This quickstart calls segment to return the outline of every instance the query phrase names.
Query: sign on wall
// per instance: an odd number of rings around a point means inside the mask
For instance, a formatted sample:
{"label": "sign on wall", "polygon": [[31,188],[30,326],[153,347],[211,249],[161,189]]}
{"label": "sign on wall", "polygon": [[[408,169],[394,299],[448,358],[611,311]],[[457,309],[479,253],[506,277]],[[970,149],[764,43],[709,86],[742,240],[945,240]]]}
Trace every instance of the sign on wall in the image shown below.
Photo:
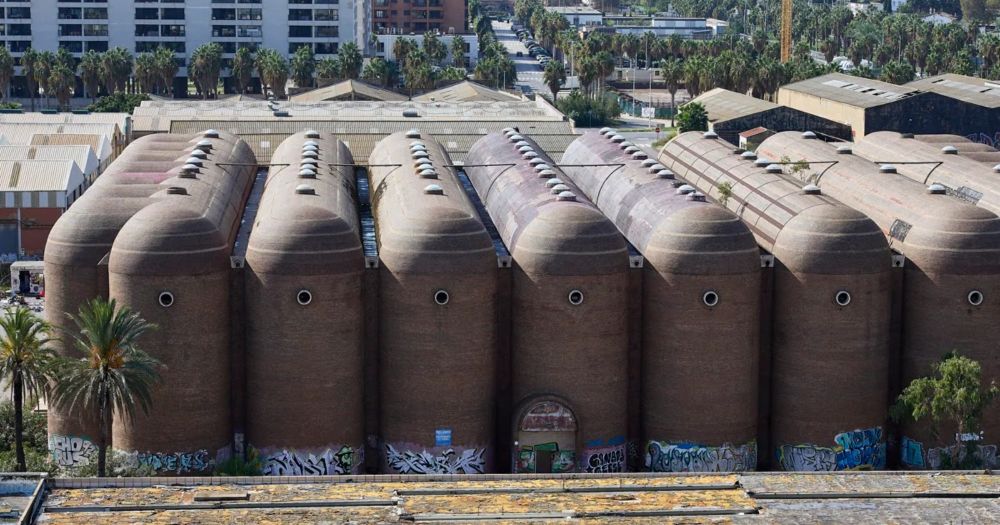
{"label": "sign on wall", "polygon": [[452,446],[452,432],[450,428],[440,428],[435,430],[435,446],[440,447],[448,447]]}

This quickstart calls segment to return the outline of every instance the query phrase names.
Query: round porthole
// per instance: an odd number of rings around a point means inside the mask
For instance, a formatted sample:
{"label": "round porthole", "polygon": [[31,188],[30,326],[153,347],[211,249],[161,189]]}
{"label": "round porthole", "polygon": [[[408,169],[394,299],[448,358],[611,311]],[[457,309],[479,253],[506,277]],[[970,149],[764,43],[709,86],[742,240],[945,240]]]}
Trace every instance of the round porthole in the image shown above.
{"label": "round porthole", "polygon": [[835,301],[838,306],[844,307],[850,304],[852,298],[850,293],[844,290],[840,290],[835,295]]}
{"label": "round porthole", "polygon": [[584,299],[583,292],[579,290],[572,290],[568,296],[568,300],[571,305],[577,306],[581,304]]}
{"label": "round porthole", "polygon": [[299,304],[304,306],[310,304],[312,300],[312,296],[310,291],[304,289],[297,292],[296,299]]}
{"label": "round porthole", "polygon": [[174,303],[174,298],[173,293],[166,291],[160,293],[158,297],[158,301],[161,306],[165,308],[171,307]]}
{"label": "round porthole", "polygon": [[713,307],[717,305],[720,299],[718,293],[714,291],[710,290],[704,293],[702,299],[704,304],[709,307]]}
{"label": "round porthole", "polygon": [[448,292],[444,290],[437,290],[434,295],[434,299],[435,303],[442,306],[447,304],[450,300],[450,296]]}
{"label": "round porthole", "polygon": [[977,306],[981,305],[984,299],[982,292],[976,290],[972,290],[974,291],[970,291],[967,297],[969,303],[973,306]]}

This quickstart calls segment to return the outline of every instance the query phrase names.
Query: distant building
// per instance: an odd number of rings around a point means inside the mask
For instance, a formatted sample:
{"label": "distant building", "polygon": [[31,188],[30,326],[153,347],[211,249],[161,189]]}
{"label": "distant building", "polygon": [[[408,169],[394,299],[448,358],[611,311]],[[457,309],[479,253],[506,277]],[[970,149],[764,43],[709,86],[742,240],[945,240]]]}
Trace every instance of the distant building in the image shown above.
{"label": "distant building", "polygon": [[467,31],[466,21],[468,17],[467,4],[464,0],[398,0],[370,0],[372,12],[372,26],[375,34],[422,34],[427,31],[437,30],[442,33],[463,33]]}
{"label": "distant building", "polygon": [[[718,20],[702,18],[672,17],[629,17],[619,16],[615,17],[606,16],[602,27],[584,27],[583,31],[592,30],[611,33],[643,35],[648,32],[661,38],[676,34],[686,39],[709,39],[719,34],[720,30],[724,32],[727,24]],[[709,20],[714,20],[710,25]]]}
{"label": "distant building", "polygon": [[9,259],[11,255],[39,256],[43,253],[49,232],[56,221],[71,204],[82,195],[86,185],[83,173],[72,160],[48,161],[38,160],[10,161],[0,161],[0,233],[0,255]]}
{"label": "distant building", "polygon": [[[423,33],[418,34],[379,34],[375,35],[376,43],[374,52],[375,56],[383,58],[387,60],[395,60],[394,47],[396,41],[404,38],[412,40],[419,45],[422,45],[423,37]],[[466,62],[467,66],[473,66],[478,62],[479,48],[478,36],[474,34],[462,34],[458,35],[448,34],[442,34],[438,37],[445,46],[447,50],[446,63],[451,63],[453,60],[451,45],[452,40],[457,37],[462,37],[465,42],[466,56]]]}
{"label": "distant building", "polygon": [[953,117],[945,119],[942,123],[943,127],[954,127],[948,124],[960,124],[962,129],[953,131],[953,133],[960,134],[973,141],[996,146],[1000,145],[1000,83],[981,78],[949,73],[925,78],[908,83],[907,87],[936,93],[961,102],[971,107],[970,111],[964,112],[961,118]]}
{"label": "distant building", "polygon": [[922,18],[923,21],[929,23],[936,25],[941,25],[955,23],[958,19],[954,16],[947,13],[940,12],[936,13],[933,13],[929,15]]}
{"label": "distant building", "polygon": [[397,101],[408,100],[407,96],[393,91],[375,86],[359,80],[346,80],[337,83],[303,92],[290,97],[291,102],[303,102],[308,103],[332,101]]}
{"label": "distant building", "polygon": [[598,26],[602,25],[604,16],[602,12],[591,7],[583,6],[549,6],[544,9],[551,13],[555,13],[563,15],[567,20],[571,26],[577,27],[590,26]]}
{"label": "distant building", "polygon": [[[691,101],[700,103],[705,107],[708,117],[710,128],[724,140],[733,144],[741,143],[741,134],[755,128],[763,128],[771,132],[808,130],[831,137],[847,140],[851,138],[850,126],[792,108],[781,106],[775,103],[720,88],[716,88],[700,95]],[[757,137],[759,141],[767,137]]]}

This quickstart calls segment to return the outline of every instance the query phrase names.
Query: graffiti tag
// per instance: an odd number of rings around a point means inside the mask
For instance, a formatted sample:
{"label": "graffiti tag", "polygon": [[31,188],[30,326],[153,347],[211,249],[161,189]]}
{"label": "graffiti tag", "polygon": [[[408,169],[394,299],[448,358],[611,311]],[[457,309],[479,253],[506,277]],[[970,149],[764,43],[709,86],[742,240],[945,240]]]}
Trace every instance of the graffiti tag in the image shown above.
{"label": "graffiti tag", "polygon": [[959,436],[964,443],[960,448],[955,444],[943,447],[930,447],[925,451],[922,443],[904,436],[901,442],[901,461],[904,467],[914,469],[924,469],[939,470],[954,464],[957,450],[957,464],[964,464],[968,458],[969,450],[972,450],[974,463],[980,468],[993,469],[1000,468],[1000,458],[997,445],[971,445],[969,442],[982,440],[983,436],[979,434],[972,434],[967,436]]}
{"label": "graffiti tag", "polygon": [[689,443],[672,443],[656,441],[650,441],[647,446],[647,452],[645,460],[645,470],[653,472],[741,472],[755,470],[757,462],[757,445],[755,440],[738,446],[728,443],[715,447]]}
{"label": "graffiti tag", "polygon": [[134,460],[138,465],[150,467],[156,472],[170,472],[177,473],[206,471],[212,467],[214,462],[209,459],[208,451],[204,449],[192,452],[161,453],[157,452],[141,453],[134,453]]}
{"label": "graffiti tag", "polygon": [[589,473],[600,473],[621,472],[625,472],[626,453],[624,444],[615,446],[585,449],[582,469]]}
{"label": "graffiti tag", "polygon": [[439,453],[434,453],[424,450],[417,452],[410,450],[399,451],[390,444],[386,444],[386,458],[389,467],[400,474],[480,474],[485,473],[486,466],[484,457],[486,449],[465,449],[457,453],[454,449],[449,448]]}
{"label": "graffiti tag", "polygon": [[572,471],[575,463],[575,452],[572,450],[560,450],[557,442],[550,442],[528,446],[522,446],[518,452],[518,456],[515,465],[514,473],[522,473],[526,472],[533,473],[537,472],[536,458],[539,452],[548,452],[551,456],[551,473],[560,473]]}
{"label": "graffiti tag", "polygon": [[781,445],[777,450],[778,463],[783,470],[792,471],[874,470],[885,469],[886,450],[881,427],[874,428],[862,429],[837,434],[834,438],[835,446],[826,447],[809,444]]}
{"label": "graffiti tag", "polygon": [[353,473],[361,462],[354,459],[361,456],[361,448],[356,452],[351,446],[342,446],[338,451],[328,449],[319,455],[309,454],[301,454],[294,451],[282,450],[266,457],[262,470],[263,475],[283,476],[318,475],[340,475]]}
{"label": "graffiti tag", "polygon": [[61,467],[81,467],[89,464],[91,460],[92,455],[97,453],[97,448],[90,440],[79,437],[60,435],[49,435],[49,448],[55,463]]}

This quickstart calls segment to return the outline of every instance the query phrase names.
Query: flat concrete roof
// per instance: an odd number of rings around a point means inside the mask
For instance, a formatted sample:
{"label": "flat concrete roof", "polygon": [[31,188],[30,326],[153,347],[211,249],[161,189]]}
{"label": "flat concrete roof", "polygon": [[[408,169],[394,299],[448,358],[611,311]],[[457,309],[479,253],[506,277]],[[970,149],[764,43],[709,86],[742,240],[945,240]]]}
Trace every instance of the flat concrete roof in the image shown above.
{"label": "flat concrete roof", "polygon": [[779,90],[798,92],[856,107],[867,108],[882,105],[902,99],[921,92],[914,88],[907,86],[901,86],[881,81],[848,75],[840,73],[831,73],[783,86]]}
{"label": "flat concrete roof", "polygon": [[1000,82],[969,76],[949,73],[917,80],[907,83],[905,87],[934,92],[945,96],[988,108],[995,108],[1000,107]]}

